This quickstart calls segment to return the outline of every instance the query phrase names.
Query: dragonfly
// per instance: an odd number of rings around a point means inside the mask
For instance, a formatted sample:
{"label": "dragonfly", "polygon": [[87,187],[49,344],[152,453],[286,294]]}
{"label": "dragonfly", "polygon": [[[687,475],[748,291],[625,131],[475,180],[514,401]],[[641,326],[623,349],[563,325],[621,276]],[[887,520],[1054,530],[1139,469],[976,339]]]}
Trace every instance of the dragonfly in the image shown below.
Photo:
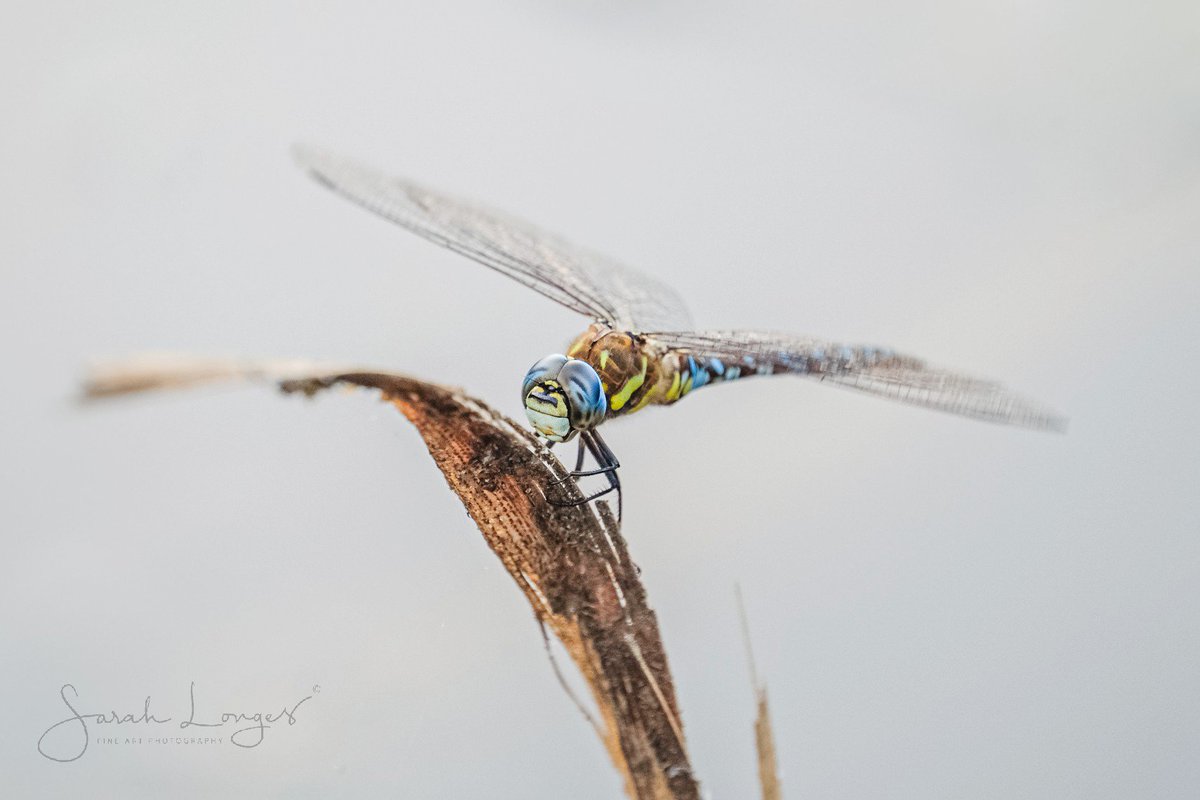
{"label": "dragonfly", "polygon": [[[604,422],[654,406],[672,405],[701,387],[767,375],[794,375],[896,401],[981,420],[1039,430],[1064,430],[1065,419],[1046,407],[1015,394],[998,383],[928,366],[921,360],[881,347],[846,344],[792,334],[753,330],[696,330],[678,292],[652,277],[509,214],[454,197],[320,149],[300,145],[292,151],[299,165],[327,188],[403,228],[507,276],[593,321],[563,352],[542,357],[525,373],[520,394],[530,426],[552,446],[579,437],[575,467],[563,481],[601,475],[608,486],[560,505],[585,504],[615,491],[621,512],[620,462],[597,430]],[[585,454],[590,454],[597,467],[584,470]]]}

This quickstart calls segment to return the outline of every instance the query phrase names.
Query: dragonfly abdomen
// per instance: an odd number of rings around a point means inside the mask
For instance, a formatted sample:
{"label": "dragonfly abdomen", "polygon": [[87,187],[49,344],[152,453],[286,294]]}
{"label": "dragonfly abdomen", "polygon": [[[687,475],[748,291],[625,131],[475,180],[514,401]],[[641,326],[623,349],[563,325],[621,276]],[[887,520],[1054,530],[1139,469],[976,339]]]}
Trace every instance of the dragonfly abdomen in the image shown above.
{"label": "dragonfly abdomen", "polygon": [[[921,363],[883,349],[814,342],[800,352],[772,348],[767,341],[719,355],[699,352],[686,347],[666,347],[650,336],[615,330],[602,323],[594,323],[569,346],[566,356],[587,361],[599,375],[608,406],[605,418],[623,416],[651,405],[671,405],[700,387],[760,375],[794,374],[818,377],[843,375],[885,367],[915,367]],[[727,341],[735,341],[732,333]]]}

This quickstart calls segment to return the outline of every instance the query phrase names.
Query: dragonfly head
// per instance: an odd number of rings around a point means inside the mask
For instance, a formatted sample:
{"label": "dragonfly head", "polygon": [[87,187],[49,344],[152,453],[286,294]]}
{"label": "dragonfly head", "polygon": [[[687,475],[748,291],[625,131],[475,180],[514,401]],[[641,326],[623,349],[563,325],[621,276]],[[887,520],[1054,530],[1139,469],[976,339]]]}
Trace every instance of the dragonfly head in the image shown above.
{"label": "dragonfly head", "polygon": [[522,388],[522,396],[527,416],[533,428],[549,440],[556,442],[569,441],[578,431],[593,428],[602,421],[607,410],[607,402],[599,376],[588,363],[561,355],[550,355],[533,364],[525,377]]}

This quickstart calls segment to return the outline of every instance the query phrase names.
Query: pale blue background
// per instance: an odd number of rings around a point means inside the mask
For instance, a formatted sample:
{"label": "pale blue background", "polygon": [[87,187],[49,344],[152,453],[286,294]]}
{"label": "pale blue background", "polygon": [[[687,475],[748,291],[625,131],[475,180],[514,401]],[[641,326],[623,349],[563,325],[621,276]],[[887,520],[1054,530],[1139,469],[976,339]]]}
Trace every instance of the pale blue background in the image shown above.
{"label": "pale blue background", "polygon": [[[519,286],[381,222],[318,189],[288,162],[288,144],[303,138],[515,212],[633,263],[680,287],[702,325],[772,328],[885,345],[1004,380],[1070,414],[1068,436],[1036,435],[922,412],[795,380],[758,381],[703,392],[668,411],[649,411],[605,431],[625,467],[627,535],[661,619],[696,768],[712,798],[749,797],[755,788],[751,700],[731,586],[743,583],[761,670],[770,685],[784,786],[790,798],[1188,798],[1200,791],[1200,504],[1197,500],[1200,384],[1200,14],[1195,3],[1000,2],[816,3],[80,3],[8,4],[0,14],[2,354],[0,628],[0,781],[9,797],[616,797],[621,787],[599,743],[555,683],[530,613],[401,417],[367,397],[329,396],[313,404],[248,389],[159,397],[79,413],[68,401],[86,360],[156,348],[215,354],[310,357],[371,363],[466,387],[512,415],[524,369],[571,338],[586,322]],[[273,731],[260,749],[98,747],[70,766],[37,756],[36,737],[62,714],[57,687],[73,681],[93,709],[184,711],[189,680],[215,705],[272,708],[322,687],[292,728]]]}

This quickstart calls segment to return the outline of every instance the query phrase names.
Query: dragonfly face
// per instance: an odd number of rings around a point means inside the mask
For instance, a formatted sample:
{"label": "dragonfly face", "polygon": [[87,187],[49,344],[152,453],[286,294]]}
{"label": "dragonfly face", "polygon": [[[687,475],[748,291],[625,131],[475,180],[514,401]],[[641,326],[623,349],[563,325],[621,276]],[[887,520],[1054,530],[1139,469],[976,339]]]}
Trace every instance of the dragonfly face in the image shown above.
{"label": "dragonfly face", "polygon": [[583,361],[556,354],[541,359],[530,368],[523,382],[522,396],[527,416],[533,428],[549,440],[556,442],[568,442],[578,432],[592,429],[602,421],[607,411],[607,402],[599,376],[591,366]]}

